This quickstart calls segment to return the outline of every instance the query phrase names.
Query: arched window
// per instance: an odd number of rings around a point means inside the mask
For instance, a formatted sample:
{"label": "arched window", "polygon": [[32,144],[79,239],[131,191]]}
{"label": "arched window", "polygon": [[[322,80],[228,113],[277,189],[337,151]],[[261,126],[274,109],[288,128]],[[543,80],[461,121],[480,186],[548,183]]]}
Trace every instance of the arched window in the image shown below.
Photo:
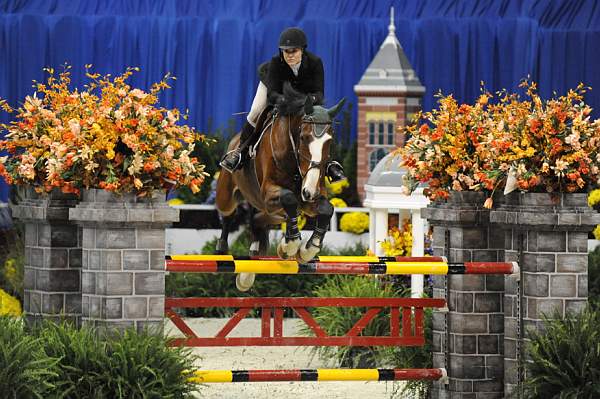
{"label": "arched window", "polygon": [[370,156],[369,171],[372,171],[381,159],[382,159],[387,155],[387,151],[381,148],[380,148],[375,151],[371,152]]}

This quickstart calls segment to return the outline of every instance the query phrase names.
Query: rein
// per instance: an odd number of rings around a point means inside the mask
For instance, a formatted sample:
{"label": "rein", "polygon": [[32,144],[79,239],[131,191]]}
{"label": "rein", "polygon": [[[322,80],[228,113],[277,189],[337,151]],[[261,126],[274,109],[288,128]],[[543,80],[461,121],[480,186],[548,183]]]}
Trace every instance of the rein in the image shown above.
{"label": "rein", "polygon": [[[314,168],[320,168],[322,161],[314,161],[299,153],[298,149],[294,140],[291,129],[291,122],[289,117],[287,123],[288,136],[291,143],[295,161],[296,161],[297,171],[296,175],[303,179],[310,170]],[[312,117],[305,115],[302,119],[301,125],[304,124],[311,124],[312,134],[315,137],[321,137],[325,131],[325,127],[318,133],[316,132],[315,125],[323,125],[328,126],[332,124],[331,122],[317,122],[312,119]],[[278,169],[285,172],[285,170],[280,166],[275,154],[273,146],[273,127],[277,115],[274,114],[271,123],[270,139],[272,156],[275,164]],[[306,172],[303,175],[300,165],[300,157],[309,161],[309,166]]]}

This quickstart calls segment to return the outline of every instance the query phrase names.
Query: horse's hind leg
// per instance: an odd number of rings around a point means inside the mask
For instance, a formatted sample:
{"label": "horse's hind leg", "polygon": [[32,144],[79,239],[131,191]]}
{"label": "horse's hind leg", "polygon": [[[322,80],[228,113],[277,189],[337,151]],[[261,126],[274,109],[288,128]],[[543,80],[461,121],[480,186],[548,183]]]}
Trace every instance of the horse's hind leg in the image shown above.
{"label": "horse's hind leg", "polygon": [[330,220],[334,210],[332,205],[325,197],[321,197],[318,201],[317,208],[316,225],[312,235],[305,245],[302,245],[299,252],[301,261],[306,262],[315,257],[321,249],[325,235],[329,227]]}
{"label": "horse's hind leg", "polygon": [[222,227],[221,231],[221,235],[217,242],[216,250],[217,254],[226,254],[228,251],[228,245],[227,241],[230,230],[235,218],[235,213],[237,206],[237,202],[234,193],[236,189],[232,176],[229,172],[222,170],[217,182],[216,195],[216,206],[218,211],[221,216],[221,223]]}
{"label": "horse's hind leg", "polygon": [[263,256],[267,254],[268,248],[268,228],[262,221],[261,214],[257,210],[253,208],[250,220],[250,228],[252,235],[253,241],[250,247],[250,256],[256,256],[258,255]]}

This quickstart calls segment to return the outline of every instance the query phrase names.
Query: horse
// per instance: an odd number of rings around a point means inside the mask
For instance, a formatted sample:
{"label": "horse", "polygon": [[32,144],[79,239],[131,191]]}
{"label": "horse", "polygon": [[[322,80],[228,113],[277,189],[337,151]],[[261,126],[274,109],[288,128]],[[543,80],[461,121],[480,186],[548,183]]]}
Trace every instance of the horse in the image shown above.
{"label": "horse", "polygon": [[[345,98],[329,109],[319,106],[313,106],[309,97],[296,91],[286,81],[283,91],[284,102],[274,110],[266,109],[257,122],[256,133],[260,135],[257,143],[252,146],[253,157],[242,168],[231,173],[222,169],[217,182],[216,193],[216,207],[222,219],[221,235],[217,242],[217,253],[224,254],[228,252],[227,239],[237,206],[244,200],[251,205],[250,229],[253,239],[249,255],[265,255],[269,247],[268,234],[269,226],[286,222],[285,235],[278,244],[277,255],[283,258],[296,258],[303,262],[310,260],[320,251],[334,209],[327,198],[323,180],[324,170],[329,159],[329,149],[333,134],[331,128],[333,120],[343,106]],[[316,225],[310,238],[303,243],[298,226],[299,211],[316,219]],[[248,290],[254,282],[254,273],[239,273],[236,278],[236,286],[242,291]],[[237,147],[239,143],[239,133],[229,143],[228,152]]]}

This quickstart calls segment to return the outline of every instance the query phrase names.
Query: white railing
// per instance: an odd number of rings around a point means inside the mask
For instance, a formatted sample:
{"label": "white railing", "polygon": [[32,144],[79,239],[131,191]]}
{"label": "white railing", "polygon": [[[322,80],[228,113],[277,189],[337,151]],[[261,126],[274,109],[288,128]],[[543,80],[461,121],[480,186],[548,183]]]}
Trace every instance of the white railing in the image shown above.
{"label": "white railing", "polygon": [[[338,231],[338,214],[343,214],[351,212],[361,212],[365,213],[370,214],[370,209],[362,207],[336,207],[332,216],[330,224],[330,231]],[[186,210],[195,210],[212,211],[216,211],[216,208],[214,204],[183,204],[179,205],[172,205],[170,206],[177,209]]]}

